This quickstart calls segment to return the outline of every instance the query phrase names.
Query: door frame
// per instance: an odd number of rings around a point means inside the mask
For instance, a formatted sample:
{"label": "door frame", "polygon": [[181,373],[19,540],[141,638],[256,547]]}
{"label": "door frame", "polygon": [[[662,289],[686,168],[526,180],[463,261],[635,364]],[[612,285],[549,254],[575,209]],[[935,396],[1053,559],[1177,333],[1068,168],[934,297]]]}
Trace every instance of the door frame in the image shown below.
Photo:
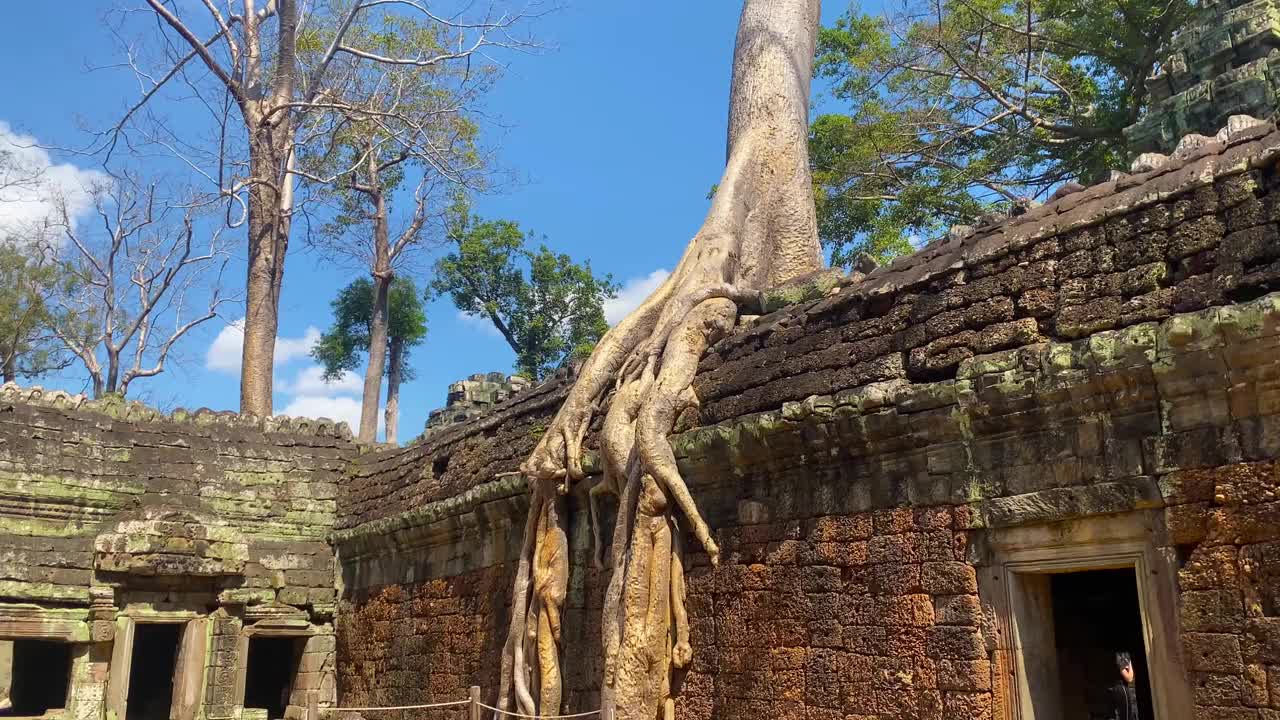
{"label": "door frame", "polygon": [[136,627],[140,624],[158,624],[179,625],[178,653],[174,663],[173,690],[170,706],[170,720],[196,720],[202,703],[207,657],[209,623],[207,619],[187,610],[144,614],[126,613],[117,617],[108,681],[106,704],[108,713],[114,713],[115,720],[126,720]]}
{"label": "door frame", "polygon": [[1151,514],[1142,512],[1080,519],[1054,526],[1022,527],[991,531],[988,539],[993,561],[979,572],[979,593],[983,603],[994,609],[996,637],[993,673],[996,705],[1009,720],[1060,720],[1056,654],[1051,659],[1036,651],[1053,638],[1051,613],[1046,628],[1043,616],[1051,574],[1114,569],[1134,570],[1155,720],[1180,720],[1191,717],[1192,693],[1182,661],[1177,610],[1177,561],[1171,550],[1154,546]]}

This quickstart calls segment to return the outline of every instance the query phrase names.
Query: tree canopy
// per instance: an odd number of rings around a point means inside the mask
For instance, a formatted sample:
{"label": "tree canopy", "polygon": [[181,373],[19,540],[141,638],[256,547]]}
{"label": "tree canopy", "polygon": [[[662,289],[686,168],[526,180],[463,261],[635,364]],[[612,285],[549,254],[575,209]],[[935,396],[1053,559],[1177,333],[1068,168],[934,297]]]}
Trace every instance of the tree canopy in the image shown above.
{"label": "tree canopy", "polygon": [[532,250],[533,235],[526,236],[515,221],[485,220],[468,215],[449,232],[455,248],[437,262],[432,289],[439,295],[448,295],[460,310],[490,320],[516,355],[518,371],[536,381],[570,360],[585,357],[608,328],[603,311],[604,300],[615,297],[618,287],[610,275],[595,277],[589,262],[575,263],[568,255],[554,253],[543,244]]}
{"label": "tree canopy", "polygon": [[[368,278],[359,278],[342,289],[330,304],[333,311],[333,323],[312,349],[311,354],[323,367],[323,379],[334,382],[344,374],[358,369],[363,356],[369,349],[373,302],[373,282]],[[427,319],[421,296],[415,283],[408,277],[396,277],[390,285],[388,335],[391,341],[402,343],[405,351],[403,372],[406,380],[413,378],[407,362],[408,349],[421,344],[425,340],[427,332]]]}
{"label": "tree canopy", "polygon": [[53,332],[55,309],[51,302],[54,294],[63,290],[70,279],[62,266],[53,259],[52,253],[18,240],[0,240],[0,381],[13,382],[20,378],[32,378],[67,367],[71,359]]}
{"label": "tree canopy", "polygon": [[1148,102],[1144,81],[1160,60],[1163,47],[1194,10],[1194,0],[1121,0],[1105,3],[1054,0],[905,0],[892,15],[871,16],[855,8],[819,34],[815,75],[829,87],[832,111],[819,115],[811,125],[810,149],[821,238],[836,264],[846,264],[861,250],[883,259],[910,250],[912,239],[927,239],[952,224],[964,224],[994,206],[1043,197],[1065,181],[1096,182],[1124,164],[1129,152],[1122,129],[1135,121]]}

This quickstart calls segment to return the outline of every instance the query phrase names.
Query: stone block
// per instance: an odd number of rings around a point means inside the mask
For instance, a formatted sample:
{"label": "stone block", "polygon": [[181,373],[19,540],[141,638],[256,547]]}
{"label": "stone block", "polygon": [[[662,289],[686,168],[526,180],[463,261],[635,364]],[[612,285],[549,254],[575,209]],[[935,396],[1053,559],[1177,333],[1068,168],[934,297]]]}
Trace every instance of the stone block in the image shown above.
{"label": "stone block", "polygon": [[978,589],[975,569],[967,564],[960,562],[926,562],[921,567],[921,583],[925,592],[936,595],[976,594]]}
{"label": "stone block", "polygon": [[1182,634],[1184,657],[1188,669],[1200,672],[1226,674],[1241,674],[1244,670],[1244,664],[1241,653],[1240,638],[1231,634],[1216,634],[1187,632]]}
{"label": "stone block", "polygon": [[1213,590],[1189,591],[1181,593],[1179,607],[1181,628],[1185,631],[1200,632],[1235,632],[1244,621],[1243,599],[1239,589],[1230,588]]}
{"label": "stone block", "polygon": [[943,694],[943,710],[942,717],[946,720],[989,720],[992,716],[992,698],[990,693],[984,692],[970,692],[948,691]]}
{"label": "stone block", "polygon": [[941,659],[936,661],[938,685],[939,689],[957,691],[989,691],[991,687],[991,664],[987,659],[966,660]]}
{"label": "stone block", "polygon": [[937,626],[926,629],[928,656],[936,660],[950,659],[955,660],[977,660],[986,658],[986,649],[980,632],[975,628],[960,626]]}
{"label": "stone block", "polygon": [[1192,684],[1194,689],[1194,700],[1197,705],[1206,706],[1237,707],[1242,705],[1241,693],[1242,677],[1239,675],[1193,672]]}
{"label": "stone block", "polygon": [[977,596],[969,594],[961,595],[943,595],[933,597],[936,622],[942,625],[958,625],[974,627],[981,626],[983,619],[983,613]]}

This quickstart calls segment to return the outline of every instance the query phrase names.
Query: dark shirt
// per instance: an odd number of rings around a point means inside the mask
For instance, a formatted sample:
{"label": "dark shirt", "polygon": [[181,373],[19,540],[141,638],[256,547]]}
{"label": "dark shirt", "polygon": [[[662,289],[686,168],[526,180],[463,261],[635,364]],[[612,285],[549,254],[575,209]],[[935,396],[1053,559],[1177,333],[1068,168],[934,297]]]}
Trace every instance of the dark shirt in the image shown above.
{"label": "dark shirt", "polygon": [[1136,690],[1133,685],[1120,682],[1110,687],[1108,691],[1108,697],[1110,704],[1109,714],[1105,717],[1109,720],[1139,720]]}

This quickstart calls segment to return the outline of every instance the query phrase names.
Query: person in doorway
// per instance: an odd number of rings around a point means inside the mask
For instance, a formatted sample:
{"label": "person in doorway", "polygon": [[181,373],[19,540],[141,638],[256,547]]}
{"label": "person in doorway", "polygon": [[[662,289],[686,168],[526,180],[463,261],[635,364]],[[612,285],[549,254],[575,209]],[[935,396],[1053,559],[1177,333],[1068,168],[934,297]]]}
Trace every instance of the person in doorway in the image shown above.
{"label": "person in doorway", "polygon": [[1107,695],[1109,706],[1108,712],[1105,716],[1106,720],[1140,720],[1135,681],[1135,672],[1131,654],[1127,652],[1116,652],[1115,659],[1118,675],[1117,681],[1108,688]]}

